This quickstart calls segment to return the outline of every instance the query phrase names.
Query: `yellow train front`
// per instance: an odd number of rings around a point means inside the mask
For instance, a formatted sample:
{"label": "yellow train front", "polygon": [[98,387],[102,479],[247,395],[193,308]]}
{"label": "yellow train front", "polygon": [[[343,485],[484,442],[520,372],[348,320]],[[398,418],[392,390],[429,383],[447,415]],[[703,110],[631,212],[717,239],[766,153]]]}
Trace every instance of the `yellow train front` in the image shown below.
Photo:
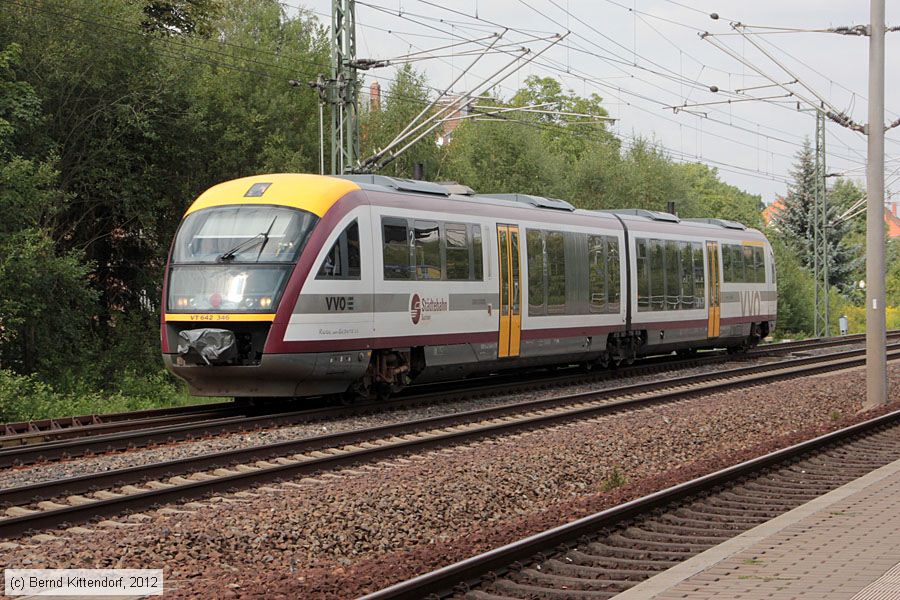
{"label": "yellow train front", "polygon": [[520,194],[477,195],[467,188],[369,175],[338,177],[273,173],[221,183],[202,194],[187,211],[174,240],[166,273],[161,333],[165,364],[199,396],[296,397],[330,394],[386,395],[413,381],[434,381],[520,368],[581,363],[603,365],[630,361],[638,356],[716,347],[737,350],[753,345],[774,328],[777,303],[773,252],[763,234],[736,223],[714,219],[693,221],[650,211],[579,211],[565,201]]}

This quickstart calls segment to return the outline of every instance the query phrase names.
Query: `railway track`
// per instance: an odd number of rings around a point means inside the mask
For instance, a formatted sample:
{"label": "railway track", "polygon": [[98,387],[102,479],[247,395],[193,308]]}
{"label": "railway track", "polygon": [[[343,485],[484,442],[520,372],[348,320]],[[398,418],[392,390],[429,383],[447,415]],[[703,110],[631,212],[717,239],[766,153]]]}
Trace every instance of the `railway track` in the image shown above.
{"label": "railway track", "polygon": [[880,467],[900,459],[900,410],[880,417],[810,440],[638,499],[558,527],[368,595],[360,600],[381,600],[459,598],[466,600],[555,600],[612,598],[658,573]]}
{"label": "railway track", "polygon": [[[656,357],[645,359],[636,365],[615,370],[586,372],[576,369],[568,369],[561,372],[545,371],[534,374],[524,381],[521,373],[499,375],[446,383],[413,386],[406,395],[384,402],[370,402],[347,406],[329,406],[282,412],[272,412],[271,408],[241,406],[231,402],[97,416],[70,417],[78,424],[89,418],[102,419],[99,423],[48,430],[40,430],[0,437],[0,468],[137,448],[236,432],[242,432],[344,418],[358,415],[516,392],[521,392],[651,374],[743,358],[751,359],[806,350],[815,350],[859,342],[864,336],[853,335],[826,339],[811,339],[760,346],[739,357],[729,356],[724,352],[705,352],[688,358]],[[7,429],[20,430],[25,424],[6,424]],[[900,339],[900,330],[888,333],[889,339]]]}
{"label": "railway track", "polygon": [[[191,457],[0,490],[0,505],[6,507],[6,519],[0,519],[0,537],[11,537],[29,530],[47,528],[132,510],[140,510],[161,503],[194,498],[257,484],[321,472],[344,466],[488,438],[553,425],[577,419],[586,419],[680,401],[699,395],[858,366],[864,363],[864,349],[826,355],[797,358],[773,364],[756,365],[707,374],[690,376],[491,407],[448,415]],[[900,359],[900,343],[889,347],[890,360]]]}

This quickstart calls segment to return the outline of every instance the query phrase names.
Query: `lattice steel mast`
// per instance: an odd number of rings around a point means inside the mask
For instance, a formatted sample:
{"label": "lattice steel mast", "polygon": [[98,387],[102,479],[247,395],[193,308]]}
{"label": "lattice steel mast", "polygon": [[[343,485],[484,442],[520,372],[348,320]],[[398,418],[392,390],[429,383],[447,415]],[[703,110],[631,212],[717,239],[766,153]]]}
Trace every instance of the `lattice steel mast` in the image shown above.
{"label": "lattice steel mast", "polygon": [[816,113],[814,203],[812,212],[813,250],[813,261],[815,285],[814,302],[814,333],[816,337],[830,337],[828,268],[829,260],[827,192],[826,187],[825,113],[824,108]]}

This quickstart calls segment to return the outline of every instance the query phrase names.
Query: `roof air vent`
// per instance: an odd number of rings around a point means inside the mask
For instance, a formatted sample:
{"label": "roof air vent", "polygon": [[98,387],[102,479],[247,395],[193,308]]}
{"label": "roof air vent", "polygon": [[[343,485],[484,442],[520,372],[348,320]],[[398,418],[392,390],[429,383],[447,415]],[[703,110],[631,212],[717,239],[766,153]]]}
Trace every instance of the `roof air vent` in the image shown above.
{"label": "roof air vent", "polygon": [[542,197],[524,194],[485,194],[483,195],[476,195],[476,198],[481,197],[517,202],[538,208],[543,208],[573,212],[576,208],[571,204],[563,200]]}

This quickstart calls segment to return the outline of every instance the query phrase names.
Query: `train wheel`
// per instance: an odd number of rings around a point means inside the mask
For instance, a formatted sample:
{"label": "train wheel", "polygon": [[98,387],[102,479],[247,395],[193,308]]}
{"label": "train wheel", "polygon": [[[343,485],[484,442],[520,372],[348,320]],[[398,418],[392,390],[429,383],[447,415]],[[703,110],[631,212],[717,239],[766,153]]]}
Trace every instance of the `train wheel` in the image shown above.
{"label": "train wheel", "polygon": [[384,382],[380,382],[375,384],[374,388],[375,396],[378,401],[386,401],[390,399],[392,395],[393,391],[393,386],[389,383]]}

